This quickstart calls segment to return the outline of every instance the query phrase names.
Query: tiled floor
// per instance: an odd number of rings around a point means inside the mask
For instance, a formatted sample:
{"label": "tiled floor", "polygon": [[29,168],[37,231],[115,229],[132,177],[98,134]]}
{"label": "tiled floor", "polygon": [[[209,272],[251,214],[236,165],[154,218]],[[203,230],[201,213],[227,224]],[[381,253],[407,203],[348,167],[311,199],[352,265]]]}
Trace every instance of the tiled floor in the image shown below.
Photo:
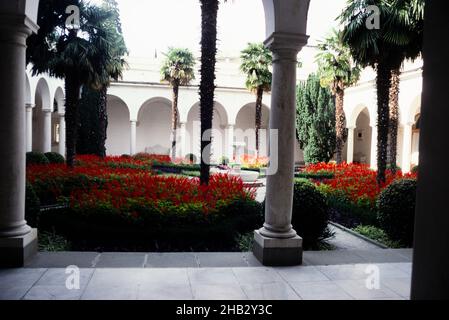
{"label": "tiled floor", "polygon": [[[309,300],[396,299],[401,300],[408,299],[410,290],[411,263],[387,263],[374,265],[362,264],[294,267],[286,268],[248,267],[222,268],[88,268],[80,269],[80,288],[73,290],[67,289],[66,283],[69,276],[64,268],[35,268],[0,270],[0,299],[14,300],[18,299],[35,300],[61,299],[66,300],[80,299],[91,300],[139,299],[144,300],[190,300],[195,299],[206,300],[265,299],[270,300],[305,299]],[[370,275],[379,275],[379,288],[371,287],[368,284],[377,284],[370,280]]]}

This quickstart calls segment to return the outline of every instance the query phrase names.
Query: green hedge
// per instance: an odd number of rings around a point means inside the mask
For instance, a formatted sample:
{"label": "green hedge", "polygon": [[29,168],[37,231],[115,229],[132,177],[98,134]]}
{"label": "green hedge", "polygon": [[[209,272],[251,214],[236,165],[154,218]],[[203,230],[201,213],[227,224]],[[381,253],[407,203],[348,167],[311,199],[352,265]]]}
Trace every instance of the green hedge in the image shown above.
{"label": "green hedge", "polygon": [[45,165],[50,163],[48,159],[43,153],[35,152],[28,152],[26,155],[26,164],[27,166],[32,165]]}
{"label": "green hedge", "polygon": [[417,181],[412,179],[406,179],[402,180],[399,180],[393,183],[380,194],[377,204],[378,208],[378,219],[381,227],[392,240],[400,242],[402,245],[410,247],[413,245],[413,241],[415,217],[416,193]]}
{"label": "green hedge", "polygon": [[325,195],[317,189],[315,185],[307,180],[303,179],[298,179],[295,181],[294,192],[294,200],[292,218],[292,223],[294,228],[303,239],[305,249],[317,249],[321,241],[332,236],[328,228],[329,218],[329,207]]}
{"label": "green hedge", "polygon": [[54,152],[47,152],[49,153],[45,153],[45,155],[48,160],[50,164],[63,164],[65,163],[65,159],[61,154]]}
{"label": "green hedge", "polygon": [[29,226],[34,227],[32,228],[37,228],[38,224],[38,219],[40,211],[40,200],[31,184],[27,183],[26,186],[26,190],[25,213],[25,218]]}
{"label": "green hedge", "polygon": [[[40,225],[43,230],[55,230],[57,234],[63,236],[76,247],[83,249],[105,248],[130,247],[143,246],[142,249],[152,250],[188,251],[193,249],[198,251],[219,250],[235,250],[238,245],[236,240],[238,235],[252,231],[260,227],[263,221],[262,205],[254,201],[244,201],[240,200],[219,208],[218,212],[207,215],[203,214],[202,208],[194,206],[166,206],[163,211],[151,206],[142,207],[138,206],[134,207],[132,214],[120,212],[110,207],[99,206],[87,209],[67,209],[49,210],[40,215]],[[156,241],[158,246],[153,247]]]}
{"label": "green hedge", "polygon": [[299,172],[301,173],[296,173],[295,176],[297,178],[304,179],[319,180],[323,180],[332,179],[335,177],[334,173],[328,172],[309,173],[307,172]]}
{"label": "green hedge", "polygon": [[322,184],[317,188],[325,194],[330,210],[330,220],[351,229],[361,225],[379,226],[377,216],[377,209],[371,202],[366,199],[362,198],[356,203],[349,199],[343,191],[335,190],[324,184]]}

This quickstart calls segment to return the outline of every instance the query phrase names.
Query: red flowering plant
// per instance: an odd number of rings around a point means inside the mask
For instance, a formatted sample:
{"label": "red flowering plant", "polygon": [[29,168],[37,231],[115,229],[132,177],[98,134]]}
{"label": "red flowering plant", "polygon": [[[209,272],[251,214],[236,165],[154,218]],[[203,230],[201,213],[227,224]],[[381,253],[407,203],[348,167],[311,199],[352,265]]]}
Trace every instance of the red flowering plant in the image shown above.
{"label": "red flowering plant", "polygon": [[242,167],[252,169],[257,169],[266,168],[268,165],[269,161],[268,157],[258,157],[246,154],[241,156],[240,155],[240,159]]}
{"label": "red flowering plant", "polygon": [[102,206],[133,217],[137,217],[136,208],[151,207],[163,213],[173,207],[177,207],[177,212],[194,207],[198,209],[205,215],[217,212],[220,207],[228,205],[235,201],[255,200],[255,190],[246,188],[240,179],[223,175],[212,175],[209,186],[201,186],[198,179],[169,176],[157,176],[149,174],[141,174],[139,175],[126,176],[121,179],[111,179],[101,185],[94,186],[89,192],[79,189],[72,192],[69,199],[71,208],[79,210],[86,210]]}
{"label": "red flowering plant", "polygon": [[[116,209],[127,210],[126,204],[152,202],[150,204],[169,203],[175,206],[186,204],[192,204],[201,205],[205,213],[212,211],[221,204],[238,199],[246,200],[255,198],[255,190],[246,188],[240,179],[223,175],[213,175],[210,185],[206,187],[200,186],[198,179],[192,179],[181,177],[168,177],[155,175],[149,166],[143,160],[126,157],[107,157],[103,159],[95,156],[79,156],[77,160],[77,166],[71,170],[64,164],[41,165],[29,166],[27,170],[27,180],[35,189],[43,204],[52,204],[62,197],[73,206],[77,203],[81,205],[100,201],[107,202]],[[163,160],[164,158],[149,156],[145,159],[156,159]]]}
{"label": "red flowering plant", "polygon": [[395,175],[388,169],[386,173],[386,182],[379,186],[376,179],[377,171],[370,169],[369,165],[359,164],[350,164],[344,163],[340,164],[328,163],[317,163],[319,164],[308,165],[305,170],[307,173],[331,173],[335,176],[330,179],[326,179],[316,184],[325,184],[330,190],[342,193],[348,197],[352,202],[357,203],[361,202],[366,203],[374,207],[377,198],[381,191],[387,187],[396,180],[406,178],[416,178],[416,174],[411,173],[404,176],[401,171],[397,171]]}

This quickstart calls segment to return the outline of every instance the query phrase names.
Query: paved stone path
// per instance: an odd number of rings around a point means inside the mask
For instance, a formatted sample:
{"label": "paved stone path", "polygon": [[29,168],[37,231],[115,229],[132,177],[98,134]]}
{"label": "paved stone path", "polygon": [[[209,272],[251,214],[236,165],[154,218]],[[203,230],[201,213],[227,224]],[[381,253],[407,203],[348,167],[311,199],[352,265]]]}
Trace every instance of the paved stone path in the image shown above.
{"label": "paved stone path", "polygon": [[[40,253],[26,268],[0,270],[0,299],[14,300],[21,299],[39,300],[60,299],[90,299],[112,300],[119,299],[166,300],[215,300],[246,299],[253,300],[264,299],[273,300],[296,299],[318,300],[337,299],[388,299],[403,300],[409,297],[411,278],[411,250],[347,250],[323,252],[305,252],[303,267],[271,268],[260,266],[251,253],[175,253],[171,254],[139,253]],[[80,269],[80,288],[73,290],[66,289],[67,276],[65,267],[76,264]],[[367,279],[373,270],[379,272],[380,287],[376,288],[368,288]]]}

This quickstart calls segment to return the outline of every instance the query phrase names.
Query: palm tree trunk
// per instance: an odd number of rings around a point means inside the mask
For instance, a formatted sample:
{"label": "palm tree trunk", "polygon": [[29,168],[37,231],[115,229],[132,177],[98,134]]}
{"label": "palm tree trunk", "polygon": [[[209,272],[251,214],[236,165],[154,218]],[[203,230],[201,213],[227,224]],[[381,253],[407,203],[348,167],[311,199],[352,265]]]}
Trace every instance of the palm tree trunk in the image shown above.
{"label": "palm tree trunk", "polygon": [[210,150],[210,145],[212,141],[211,133],[214,108],[215,74],[217,43],[217,19],[219,4],[219,0],[200,0],[201,4],[202,18],[201,53],[201,68],[200,72],[201,76],[200,89],[200,108],[201,130],[201,156],[200,181],[202,185],[208,185],[210,178],[210,161],[211,157]]}
{"label": "palm tree trunk", "polygon": [[335,98],[336,108],[336,160],[339,165],[343,162],[343,147],[347,137],[345,125],[346,121],[344,110],[344,90],[338,88],[336,92]]}
{"label": "palm tree trunk", "polygon": [[389,136],[390,140],[389,147],[389,152],[390,166],[394,175],[397,170],[397,153],[399,117],[399,103],[400,81],[400,74],[401,74],[399,69],[394,69],[391,73],[391,86],[389,94],[390,121],[389,126]]}
{"label": "palm tree trunk", "polygon": [[259,87],[257,90],[256,110],[255,111],[255,127],[256,133],[255,131],[256,143],[256,156],[258,157],[260,153],[260,133],[262,122],[262,108],[263,94],[264,92],[263,87]]}
{"label": "palm tree trunk", "polygon": [[107,91],[108,89],[105,85],[100,91],[98,110],[98,128],[97,155],[103,158],[106,157],[106,150],[107,130],[108,126],[107,103]]}
{"label": "palm tree trunk", "polygon": [[77,134],[78,130],[79,116],[79,112],[78,107],[79,103],[81,86],[80,82],[77,77],[72,75],[68,73],[65,78],[66,103],[65,108],[66,130],[66,139],[67,165],[73,169],[75,163],[76,149]]}
{"label": "palm tree trunk", "polygon": [[177,143],[176,138],[176,132],[178,128],[179,114],[178,106],[179,88],[179,84],[174,84],[172,90],[173,88],[173,92],[172,113],[172,131],[171,138],[172,142],[171,151],[171,157],[173,161],[176,159],[176,149]]}
{"label": "palm tree trunk", "polygon": [[376,81],[378,101],[378,119],[377,121],[378,133],[377,150],[378,148],[377,159],[377,164],[378,168],[377,181],[379,185],[380,185],[386,182],[386,174],[387,160],[388,144],[389,122],[390,115],[389,114],[389,96],[391,84],[391,68],[383,64],[379,64],[377,67],[377,76]]}

